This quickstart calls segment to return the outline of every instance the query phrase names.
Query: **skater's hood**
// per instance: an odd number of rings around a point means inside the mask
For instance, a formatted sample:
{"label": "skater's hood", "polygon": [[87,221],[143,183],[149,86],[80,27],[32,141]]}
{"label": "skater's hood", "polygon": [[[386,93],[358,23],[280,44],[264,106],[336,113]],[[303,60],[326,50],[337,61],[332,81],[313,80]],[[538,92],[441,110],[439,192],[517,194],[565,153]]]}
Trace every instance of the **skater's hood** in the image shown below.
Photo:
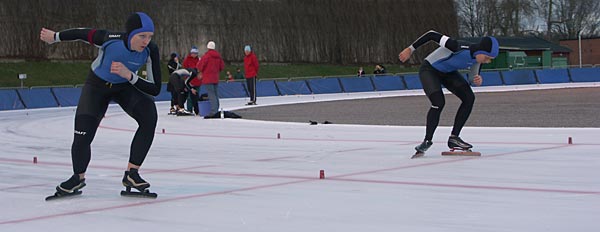
{"label": "skater's hood", "polygon": [[473,56],[475,56],[479,54],[482,54],[487,55],[493,58],[497,57],[499,52],[499,45],[497,39],[491,36],[485,36],[487,37],[483,37],[479,44],[473,45]]}
{"label": "skater's hood", "polygon": [[154,25],[152,19],[146,14],[142,12],[137,12],[132,14],[131,14],[127,20],[126,25],[126,34],[125,39],[126,45],[130,50],[131,46],[131,38],[137,34],[143,32],[154,32]]}

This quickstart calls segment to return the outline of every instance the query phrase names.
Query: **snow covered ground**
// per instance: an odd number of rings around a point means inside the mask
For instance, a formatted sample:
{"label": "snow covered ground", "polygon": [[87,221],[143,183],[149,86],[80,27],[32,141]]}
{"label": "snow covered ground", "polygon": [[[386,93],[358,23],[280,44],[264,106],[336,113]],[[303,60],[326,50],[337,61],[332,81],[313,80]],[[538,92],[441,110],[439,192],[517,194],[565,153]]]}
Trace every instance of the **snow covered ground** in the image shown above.
{"label": "snow covered ground", "polygon": [[[74,107],[0,112],[0,231],[274,231],[461,231],[599,231],[600,199],[600,128],[496,128],[466,127],[461,136],[482,153],[482,157],[441,157],[450,128],[442,127],[437,130],[433,146],[422,159],[410,159],[424,132],[424,127],[341,125],[336,124],[311,126],[306,123],[289,123],[231,119],[202,119],[198,117],[167,116],[168,103],[160,102],[159,107],[159,121],[153,146],[141,170],[141,175],[152,184],[151,190],[159,194],[158,199],[125,198],[120,196],[121,180],[128,159],[129,145],[137,125],[117,106],[111,106],[92,145],[92,159],[82,196],[45,203],[44,198],[53,193],[55,186],[72,175],[70,152],[73,129]],[[261,98],[261,105],[399,95],[422,94],[421,90],[378,93],[338,94]],[[222,99],[224,110],[240,109],[247,99]],[[516,88],[546,88],[537,86],[477,88],[481,91],[504,91]],[[325,178],[319,179],[319,171],[324,170]]]}

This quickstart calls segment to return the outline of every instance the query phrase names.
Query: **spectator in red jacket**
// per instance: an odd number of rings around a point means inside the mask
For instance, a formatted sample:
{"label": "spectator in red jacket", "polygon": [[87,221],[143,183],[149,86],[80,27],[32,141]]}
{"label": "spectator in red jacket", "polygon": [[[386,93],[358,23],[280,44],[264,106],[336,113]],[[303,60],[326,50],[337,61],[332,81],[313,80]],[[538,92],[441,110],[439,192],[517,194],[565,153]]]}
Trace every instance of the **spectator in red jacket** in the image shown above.
{"label": "spectator in red jacket", "polygon": [[245,55],[244,60],[245,77],[247,82],[248,89],[250,97],[250,102],[247,103],[247,105],[256,105],[256,81],[259,68],[258,60],[255,55],[250,46],[251,45],[246,45],[244,48]]}
{"label": "spectator in red jacket", "polygon": [[[196,46],[192,46],[190,52],[186,57],[183,62],[183,68],[188,69],[196,68],[196,66],[200,59],[198,56],[199,51],[198,50]],[[187,111],[191,112],[193,108],[197,107],[198,106],[193,106],[193,103],[192,94],[198,94],[201,85],[201,81],[198,79],[194,79],[189,83],[192,87],[188,93],[187,100],[186,107]]]}
{"label": "spectator in red jacket", "polygon": [[213,41],[209,41],[207,45],[208,51],[204,54],[200,60],[197,65],[197,69],[202,75],[202,85],[206,88],[208,96],[211,106],[211,110],[209,114],[204,118],[215,118],[219,117],[219,112],[218,85],[220,73],[224,68],[224,63],[219,53],[215,49],[216,45]]}

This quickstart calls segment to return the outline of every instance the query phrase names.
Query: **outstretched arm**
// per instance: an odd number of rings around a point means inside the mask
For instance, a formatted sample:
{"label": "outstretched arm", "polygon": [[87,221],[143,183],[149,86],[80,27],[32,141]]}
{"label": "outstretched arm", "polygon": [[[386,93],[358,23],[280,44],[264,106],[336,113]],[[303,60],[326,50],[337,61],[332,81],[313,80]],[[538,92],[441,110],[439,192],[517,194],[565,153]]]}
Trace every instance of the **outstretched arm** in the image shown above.
{"label": "outstretched arm", "polygon": [[461,49],[457,41],[447,36],[432,30],[430,30],[421,36],[414,42],[408,47],[403,50],[399,55],[399,59],[403,62],[407,61],[416,49],[430,41],[433,41],[437,43],[442,47],[444,47],[454,52],[455,52]]}
{"label": "outstretched arm", "polygon": [[79,41],[86,42],[92,45],[100,46],[106,41],[110,39],[120,39],[123,34],[117,33],[112,33],[105,30],[99,30],[88,28],[77,28],[69,29],[58,32],[48,29],[42,27],[40,34],[40,39],[45,42],[49,44],[64,41]]}

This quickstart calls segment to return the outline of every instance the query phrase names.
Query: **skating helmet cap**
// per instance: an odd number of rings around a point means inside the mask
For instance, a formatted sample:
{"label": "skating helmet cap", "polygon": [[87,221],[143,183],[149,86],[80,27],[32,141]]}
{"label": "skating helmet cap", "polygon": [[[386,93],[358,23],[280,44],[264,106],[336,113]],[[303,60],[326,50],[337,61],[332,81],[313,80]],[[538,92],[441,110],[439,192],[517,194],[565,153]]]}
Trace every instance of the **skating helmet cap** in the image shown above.
{"label": "skating helmet cap", "polygon": [[499,52],[499,46],[498,42],[495,37],[489,36],[485,36],[487,37],[483,37],[479,44],[476,45],[477,47],[476,51],[473,53],[473,57],[479,54],[482,54],[487,55],[493,58],[497,57]]}
{"label": "skating helmet cap", "polygon": [[126,25],[126,34],[127,44],[128,48],[131,48],[130,39],[135,35],[142,32],[154,32],[154,25],[152,19],[146,14],[142,12],[138,12],[131,14],[127,20]]}

